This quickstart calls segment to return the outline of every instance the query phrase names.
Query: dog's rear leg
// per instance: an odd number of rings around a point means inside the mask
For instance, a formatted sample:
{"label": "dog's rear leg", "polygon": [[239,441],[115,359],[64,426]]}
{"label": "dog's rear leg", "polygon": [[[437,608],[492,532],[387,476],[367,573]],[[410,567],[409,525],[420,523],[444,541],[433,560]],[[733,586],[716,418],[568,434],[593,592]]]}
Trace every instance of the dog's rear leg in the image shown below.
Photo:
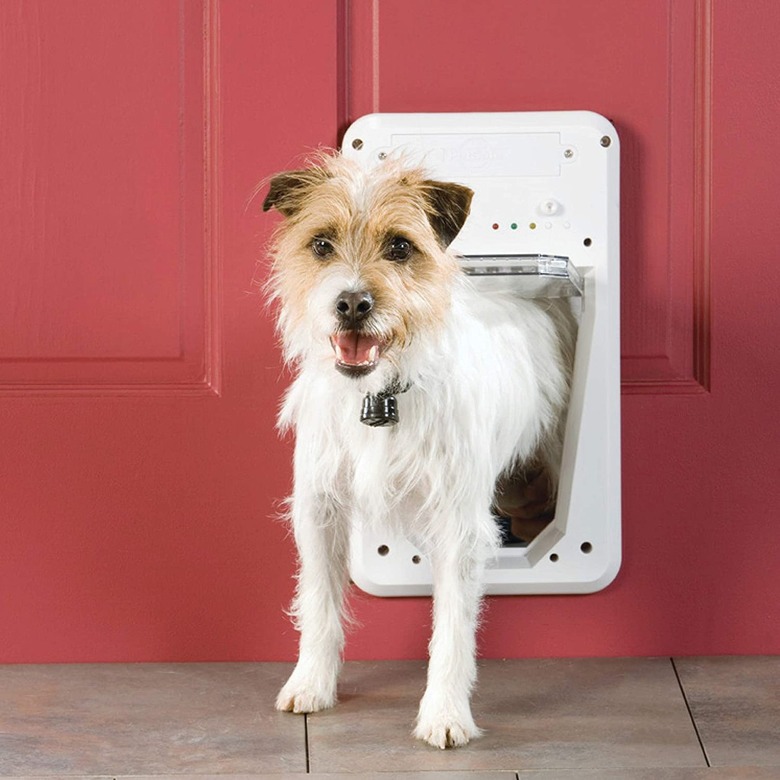
{"label": "dog's rear leg", "polygon": [[480,602],[483,589],[482,574],[485,562],[490,553],[491,544],[474,538],[459,540],[455,538],[444,539],[431,554],[434,587],[433,632],[429,648],[430,656],[426,691],[421,701],[414,736],[436,747],[443,748],[464,745],[481,733],[475,724],[470,710],[470,694],[476,678],[476,631]]}
{"label": "dog's rear leg", "polygon": [[348,534],[347,518],[326,502],[295,496],[293,503],[293,523],[300,561],[296,593],[291,612],[300,636],[298,662],[291,676],[278,695],[276,702],[276,709],[299,713],[314,712],[331,707],[336,703],[336,689],[344,638],[342,623],[342,606],[347,574]]}

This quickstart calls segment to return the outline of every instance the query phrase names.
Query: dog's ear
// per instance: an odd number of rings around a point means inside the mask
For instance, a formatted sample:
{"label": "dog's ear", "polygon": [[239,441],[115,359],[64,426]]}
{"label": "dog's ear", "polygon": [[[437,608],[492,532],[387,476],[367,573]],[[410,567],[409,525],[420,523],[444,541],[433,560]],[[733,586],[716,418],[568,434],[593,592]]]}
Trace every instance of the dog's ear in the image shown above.
{"label": "dog's ear", "polygon": [[310,189],[313,183],[312,171],[307,169],[282,172],[272,177],[268,194],[263,203],[263,211],[267,211],[274,207],[286,217],[292,216],[300,209],[302,199]]}
{"label": "dog's ear", "polygon": [[428,218],[441,244],[445,248],[451,243],[460,231],[469,214],[473,193],[471,189],[462,185],[431,180],[424,180],[423,184],[429,205]]}

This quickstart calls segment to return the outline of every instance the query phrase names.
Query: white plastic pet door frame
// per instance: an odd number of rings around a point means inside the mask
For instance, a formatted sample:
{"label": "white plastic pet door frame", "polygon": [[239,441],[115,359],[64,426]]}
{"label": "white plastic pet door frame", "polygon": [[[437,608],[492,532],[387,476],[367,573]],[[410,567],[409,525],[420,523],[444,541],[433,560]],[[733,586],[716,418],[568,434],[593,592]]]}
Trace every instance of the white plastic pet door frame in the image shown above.
{"label": "white plastic pet door frame", "polygon": [[[580,321],[555,520],[527,547],[504,546],[484,574],[488,594],[587,593],[605,588],[616,576],[621,558],[619,292],[619,139],[611,122],[596,113],[578,112],[501,113],[375,114],[361,117],[346,131],[342,153],[371,168],[395,149],[424,164],[434,178],[466,184],[475,192],[469,218],[453,246],[464,258],[463,264],[489,296],[491,286],[511,284],[528,295],[568,295],[577,296]],[[365,591],[380,596],[431,594],[431,570],[424,556],[410,542],[357,527],[353,532],[350,569],[353,581]]]}

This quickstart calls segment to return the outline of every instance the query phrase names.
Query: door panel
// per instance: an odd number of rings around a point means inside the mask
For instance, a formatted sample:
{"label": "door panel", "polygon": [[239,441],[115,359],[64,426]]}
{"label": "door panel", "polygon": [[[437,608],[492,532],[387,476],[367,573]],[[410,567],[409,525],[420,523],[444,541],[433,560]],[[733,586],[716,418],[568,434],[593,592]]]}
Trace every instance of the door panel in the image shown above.
{"label": "door panel", "polygon": [[216,296],[209,208],[210,157],[204,161],[203,146],[214,146],[211,85],[206,82],[204,68],[213,33],[203,22],[203,9],[197,3],[144,2],[120,6],[88,1],[59,3],[43,1],[2,4],[2,132],[0,158],[3,252],[8,261],[0,266],[0,389],[59,393],[98,387],[123,392],[152,388],[204,388],[216,379],[212,350]]}
{"label": "door panel", "polygon": [[694,349],[693,334],[694,308],[703,304],[692,296],[695,257],[690,239],[694,230],[693,154],[704,130],[696,110],[695,73],[697,47],[707,47],[703,30],[695,25],[695,2],[653,3],[642,0],[575,3],[558,0],[540,5],[501,0],[482,5],[462,0],[419,3],[409,0],[375,4],[374,18],[357,20],[351,34],[364,42],[357,48],[365,57],[355,69],[375,68],[374,82],[359,111],[366,114],[370,103],[384,111],[469,111],[590,109],[609,117],[620,129],[623,167],[622,211],[627,215],[622,232],[624,384],[632,389],[660,385],[665,389],[698,391],[702,378],[695,375]]}

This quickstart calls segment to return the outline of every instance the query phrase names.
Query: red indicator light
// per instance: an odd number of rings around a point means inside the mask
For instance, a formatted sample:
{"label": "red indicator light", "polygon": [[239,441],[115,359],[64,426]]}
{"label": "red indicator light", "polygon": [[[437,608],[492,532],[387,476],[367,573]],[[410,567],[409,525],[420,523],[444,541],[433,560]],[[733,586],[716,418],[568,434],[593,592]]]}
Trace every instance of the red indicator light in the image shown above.
{"label": "red indicator light", "polygon": [[499,224],[497,223],[493,223],[492,228],[493,230],[497,230],[499,228]]}

